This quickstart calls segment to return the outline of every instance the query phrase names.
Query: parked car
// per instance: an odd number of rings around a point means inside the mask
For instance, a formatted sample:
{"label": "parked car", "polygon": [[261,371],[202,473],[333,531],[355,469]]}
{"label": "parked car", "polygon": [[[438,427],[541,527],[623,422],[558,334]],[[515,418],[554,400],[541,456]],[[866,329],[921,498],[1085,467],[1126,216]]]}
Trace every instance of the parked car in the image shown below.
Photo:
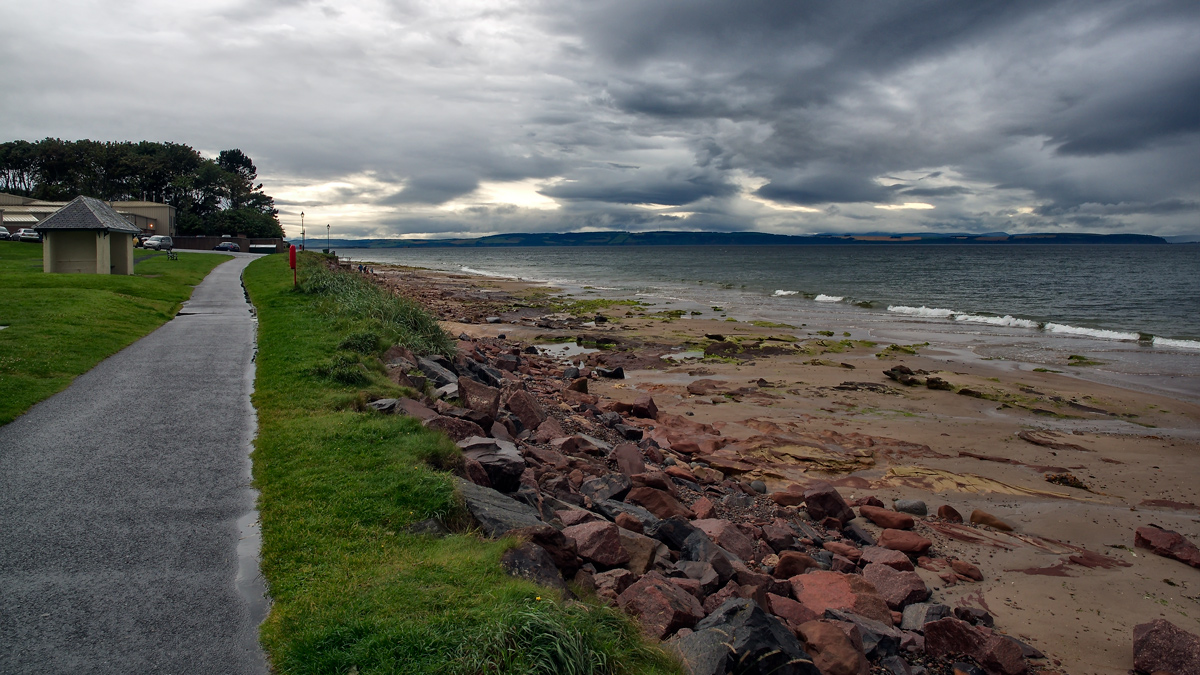
{"label": "parked car", "polygon": [[21,228],[14,235],[10,235],[10,239],[17,239],[24,242],[32,242],[36,243],[41,241],[41,235],[35,230],[31,228]]}
{"label": "parked car", "polygon": [[4,228],[0,226],[0,241],[5,241],[10,239],[10,233]]}
{"label": "parked car", "polygon": [[173,247],[173,242],[171,237],[162,235],[154,235],[145,240],[143,243],[143,248],[162,251],[165,250],[170,251]]}
{"label": "parked car", "polygon": [[212,249],[218,251],[223,251],[240,252],[240,248],[239,244],[232,242],[221,242]]}

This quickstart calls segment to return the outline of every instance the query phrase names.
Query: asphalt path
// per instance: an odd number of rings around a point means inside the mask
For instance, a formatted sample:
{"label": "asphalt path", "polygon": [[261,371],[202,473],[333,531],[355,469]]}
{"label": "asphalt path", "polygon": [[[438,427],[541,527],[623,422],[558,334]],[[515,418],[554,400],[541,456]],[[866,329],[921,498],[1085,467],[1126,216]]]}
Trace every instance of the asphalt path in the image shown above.
{"label": "asphalt path", "polygon": [[242,254],[214,269],[196,289],[176,318],[78,378],[72,385],[0,429],[0,673],[267,673],[256,630],[267,608],[257,567],[257,534],[248,453],[256,426],[251,400],[256,323],[240,282],[242,270],[258,255]]}

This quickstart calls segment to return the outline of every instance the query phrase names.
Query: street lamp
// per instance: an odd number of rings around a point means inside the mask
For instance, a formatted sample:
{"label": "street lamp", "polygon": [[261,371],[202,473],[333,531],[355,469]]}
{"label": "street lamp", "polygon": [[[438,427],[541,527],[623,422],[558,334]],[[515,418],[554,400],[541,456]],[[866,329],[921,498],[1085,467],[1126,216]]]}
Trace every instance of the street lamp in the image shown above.
{"label": "street lamp", "polygon": [[305,215],[303,211],[300,213],[302,224],[302,243],[301,250],[305,250],[305,240],[304,217]]}
{"label": "street lamp", "polygon": [[326,253],[329,253],[330,245],[330,238],[329,240],[330,232],[330,226],[327,222],[327,244]]}

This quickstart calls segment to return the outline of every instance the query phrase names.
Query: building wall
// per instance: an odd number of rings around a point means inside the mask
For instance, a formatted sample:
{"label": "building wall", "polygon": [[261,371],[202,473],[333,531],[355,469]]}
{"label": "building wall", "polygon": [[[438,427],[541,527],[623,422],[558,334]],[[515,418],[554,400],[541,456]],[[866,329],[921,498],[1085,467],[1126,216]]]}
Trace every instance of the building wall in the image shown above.
{"label": "building wall", "polygon": [[109,273],[110,252],[107,237],[102,237],[93,231],[77,231],[66,230],[45,232],[43,248],[44,271],[52,273]]}
{"label": "building wall", "polygon": [[133,257],[133,234],[110,232],[108,236],[110,256],[111,274],[132,275],[134,266]]}
{"label": "building wall", "polygon": [[[175,224],[176,208],[170,205],[152,202],[110,202],[111,206],[117,211],[128,218],[132,215],[131,222],[150,234],[171,236],[175,236]],[[149,227],[149,223],[153,223],[154,227]]]}

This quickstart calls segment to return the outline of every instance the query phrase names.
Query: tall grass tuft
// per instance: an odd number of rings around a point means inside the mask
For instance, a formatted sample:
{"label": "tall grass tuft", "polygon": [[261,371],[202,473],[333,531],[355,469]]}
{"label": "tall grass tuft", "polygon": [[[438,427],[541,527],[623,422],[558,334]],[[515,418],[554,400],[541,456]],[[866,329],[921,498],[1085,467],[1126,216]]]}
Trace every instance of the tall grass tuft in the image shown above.
{"label": "tall grass tuft", "polygon": [[375,332],[391,344],[399,344],[419,354],[439,354],[450,357],[454,352],[453,340],[438,324],[436,318],[414,301],[394,294],[358,274],[328,267],[324,256],[306,253],[301,255],[298,262],[301,274],[300,292],[321,297],[319,308],[325,315],[365,325],[360,333]]}

